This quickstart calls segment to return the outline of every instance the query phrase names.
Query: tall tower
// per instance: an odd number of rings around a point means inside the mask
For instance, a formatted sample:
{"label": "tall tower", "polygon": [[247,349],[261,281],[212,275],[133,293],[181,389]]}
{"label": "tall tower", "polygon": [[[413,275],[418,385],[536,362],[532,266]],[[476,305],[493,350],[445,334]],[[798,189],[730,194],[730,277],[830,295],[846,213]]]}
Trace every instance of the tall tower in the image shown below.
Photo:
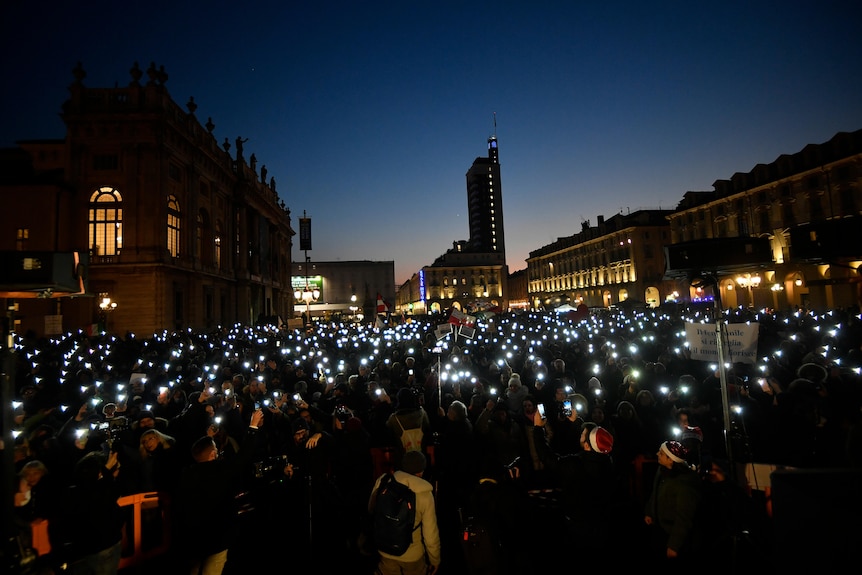
{"label": "tall tower", "polygon": [[500,170],[496,135],[488,138],[488,157],[477,157],[466,174],[470,236],[469,241],[469,250],[473,252],[496,253],[500,255],[503,262],[505,262],[505,248]]}

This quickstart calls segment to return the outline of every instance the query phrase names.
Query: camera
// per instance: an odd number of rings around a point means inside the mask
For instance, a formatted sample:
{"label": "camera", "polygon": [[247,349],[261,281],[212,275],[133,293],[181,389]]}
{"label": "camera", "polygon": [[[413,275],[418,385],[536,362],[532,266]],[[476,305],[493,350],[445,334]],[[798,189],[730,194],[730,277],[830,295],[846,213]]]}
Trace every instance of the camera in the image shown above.
{"label": "camera", "polygon": [[113,447],[113,441],[123,432],[129,428],[129,423],[127,417],[121,416],[111,418],[107,420],[92,423],[90,427],[92,431],[96,432],[105,436],[105,440],[109,447]]}
{"label": "camera", "polygon": [[339,421],[343,424],[347,422],[352,416],[352,414],[348,407],[342,404],[338,404],[335,409],[335,415]]}
{"label": "camera", "polygon": [[264,479],[273,480],[280,479],[284,472],[284,467],[288,465],[288,459],[286,455],[279,455],[266,458],[262,460],[253,463],[254,475],[255,479]]}

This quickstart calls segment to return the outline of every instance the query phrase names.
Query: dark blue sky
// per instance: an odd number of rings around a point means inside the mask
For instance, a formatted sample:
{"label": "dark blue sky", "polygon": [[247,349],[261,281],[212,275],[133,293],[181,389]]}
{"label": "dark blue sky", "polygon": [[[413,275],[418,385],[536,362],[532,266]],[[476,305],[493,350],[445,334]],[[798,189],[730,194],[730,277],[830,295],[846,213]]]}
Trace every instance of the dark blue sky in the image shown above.
{"label": "dark blue sky", "polygon": [[465,174],[475,157],[486,155],[486,139],[496,130],[499,141],[509,270],[523,269],[528,252],[581,229],[581,222],[641,208],[674,208],[687,190],[711,190],[713,182],[829,139],[837,132],[862,129],[862,5],[857,1],[687,3],[683,2],[437,1],[202,2],[198,1],[96,2],[5,2],[0,11],[0,49],[3,56],[4,88],[0,92],[0,147],[19,140],[64,137],[59,113],[76,63],[81,60],[89,87],[127,86],[132,63],[165,65],[168,92],[182,106],[193,95],[202,124],[211,116],[218,141],[248,138],[245,148],[276,179],[278,192],[297,218],[305,210],[312,219],[312,260],[394,260],[398,284],[468,235]]}

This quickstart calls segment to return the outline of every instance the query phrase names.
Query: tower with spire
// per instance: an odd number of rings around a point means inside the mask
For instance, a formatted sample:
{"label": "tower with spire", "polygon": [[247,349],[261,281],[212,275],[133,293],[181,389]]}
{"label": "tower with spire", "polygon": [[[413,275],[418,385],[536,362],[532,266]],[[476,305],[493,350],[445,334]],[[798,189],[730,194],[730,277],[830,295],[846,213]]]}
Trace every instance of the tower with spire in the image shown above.
{"label": "tower with spire", "polygon": [[505,239],[503,217],[502,192],[497,138],[496,133],[488,139],[488,157],[477,157],[466,174],[469,226],[469,236],[468,249],[471,252],[492,253],[501,255],[501,261],[505,262]]}

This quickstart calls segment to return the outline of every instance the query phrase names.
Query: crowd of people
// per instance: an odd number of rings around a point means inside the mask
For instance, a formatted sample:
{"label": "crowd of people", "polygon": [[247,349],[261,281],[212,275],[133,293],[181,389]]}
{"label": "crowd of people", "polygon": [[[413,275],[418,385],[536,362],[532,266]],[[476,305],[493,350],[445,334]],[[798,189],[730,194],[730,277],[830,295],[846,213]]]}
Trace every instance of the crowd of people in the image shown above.
{"label": "crowd of people", "polygon": [[[154,524],[167,525],[168,557],[186,573],[244,572],[260,555],[315,564],[319,573],[390,573],[392,560],[365,545],[370,506],[382,456],[433,486],[434,529],[417,537],[423,564],[436,573],[540,573],[561,556],[600,567],[620,563],[620,544],[633,564],[697,561],[731,565],[768,560],[771,547],[769,501],[757,499],[745,467],[753,464],[806,469],[862,469],[862,318],[856,309],[827,312],[730,310],[726,321],[759,323],[758,362],[714,365],[691,358],[685,340],[685,321],[704,321],[688,308],[606,311],[576,318],[551,312],[499,314],[481,321],[471,333],[437,329],[447,316],[417,318],[384,327],[351,323],[318,323],[308,332],[271,325],[221,327],[210,332],[174,331],[149,336],[71,333],[51,339],[15,335],[13,419],[15,474],[15,520],[26,548],[32,521],[47,518],[52,551],[40,559],[47,573],[64,562],[72,572],[115,573],[123,550],[125,512],[116,503],[120,496],[148,492],[159,493]],[[412,455],[424,454],[420,472]]]}

